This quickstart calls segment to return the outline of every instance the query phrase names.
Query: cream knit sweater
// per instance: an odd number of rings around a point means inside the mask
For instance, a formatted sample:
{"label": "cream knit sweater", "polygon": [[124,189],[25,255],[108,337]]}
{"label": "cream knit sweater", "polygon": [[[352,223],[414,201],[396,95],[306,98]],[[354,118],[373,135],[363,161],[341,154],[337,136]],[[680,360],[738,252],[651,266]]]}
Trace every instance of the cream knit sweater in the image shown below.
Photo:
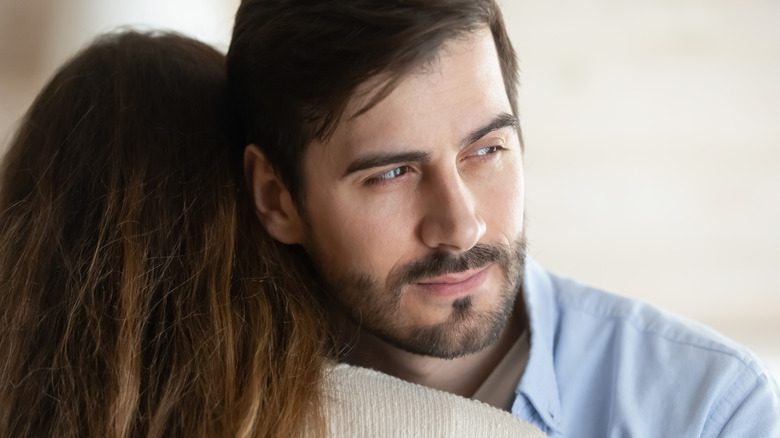
{"label": "cream knit sweater", "polygon": [[544,437],[542,433],[529,424],[516,419],[508,413],[478,401],[472,400],[404,381],[388,375],[364,368],[341,364],[327,368],[325,374],[325,412],[330,436],[337,437],[499,437]]}

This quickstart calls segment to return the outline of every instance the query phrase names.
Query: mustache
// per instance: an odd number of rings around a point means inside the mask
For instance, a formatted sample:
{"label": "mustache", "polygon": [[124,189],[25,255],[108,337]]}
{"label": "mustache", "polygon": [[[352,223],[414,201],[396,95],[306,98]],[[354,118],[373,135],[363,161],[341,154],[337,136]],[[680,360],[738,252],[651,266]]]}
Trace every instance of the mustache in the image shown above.
{"label": "mustache", "polygon": [[480,268],[494,262],[505,263],[510,259],[510,251],[502,246],[478,244],[467,251],[457,255],[443,251],[433,252],[421,259],[405,266],[399,273],[391,285],[391,289],[398,289],[407,284],[413,283],[423,279]]}

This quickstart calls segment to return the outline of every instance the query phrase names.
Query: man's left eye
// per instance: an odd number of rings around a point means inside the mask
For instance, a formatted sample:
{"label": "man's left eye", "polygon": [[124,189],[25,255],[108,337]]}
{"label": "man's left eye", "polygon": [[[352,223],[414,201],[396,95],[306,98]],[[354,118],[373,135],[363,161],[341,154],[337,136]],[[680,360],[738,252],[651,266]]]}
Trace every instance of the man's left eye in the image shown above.
{"label": "man's left eye", "polygon": [[504,149],[503,147],[496,145],[492,145],[494,146],[489,146],[480,148],[476,150],[476,152],[472,155],[477,156],[485,156],[497,153]]}

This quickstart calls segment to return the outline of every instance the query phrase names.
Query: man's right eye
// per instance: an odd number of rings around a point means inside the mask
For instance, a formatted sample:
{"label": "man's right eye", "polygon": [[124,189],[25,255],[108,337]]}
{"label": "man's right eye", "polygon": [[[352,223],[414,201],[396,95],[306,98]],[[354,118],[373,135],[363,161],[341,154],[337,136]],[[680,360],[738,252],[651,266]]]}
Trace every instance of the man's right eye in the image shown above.
{"label": "man's right eye", "polygon": [[398,166],[400,167],[393,168],[385,172],[375,176],[369,178],[364,182],[368,185],[376,185],[386,183],[396,179],[406,174],[410,171],[410,166]]}

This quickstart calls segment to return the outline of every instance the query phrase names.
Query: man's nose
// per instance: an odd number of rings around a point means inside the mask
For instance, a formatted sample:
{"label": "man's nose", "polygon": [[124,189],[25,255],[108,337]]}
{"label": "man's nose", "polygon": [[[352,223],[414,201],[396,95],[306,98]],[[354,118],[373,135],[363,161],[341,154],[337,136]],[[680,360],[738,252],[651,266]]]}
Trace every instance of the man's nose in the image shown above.
{"label": "man's nose", "polygon": [[467,251],[479,242],[486,230],[485,223],[477,212],[477,206],[473,195],[456,171],[451,175],[440,175],[429,180],[426,188],[428,192],[423,198],[426,204],[420,230],[423,243],[430,248],[458,252]]}

